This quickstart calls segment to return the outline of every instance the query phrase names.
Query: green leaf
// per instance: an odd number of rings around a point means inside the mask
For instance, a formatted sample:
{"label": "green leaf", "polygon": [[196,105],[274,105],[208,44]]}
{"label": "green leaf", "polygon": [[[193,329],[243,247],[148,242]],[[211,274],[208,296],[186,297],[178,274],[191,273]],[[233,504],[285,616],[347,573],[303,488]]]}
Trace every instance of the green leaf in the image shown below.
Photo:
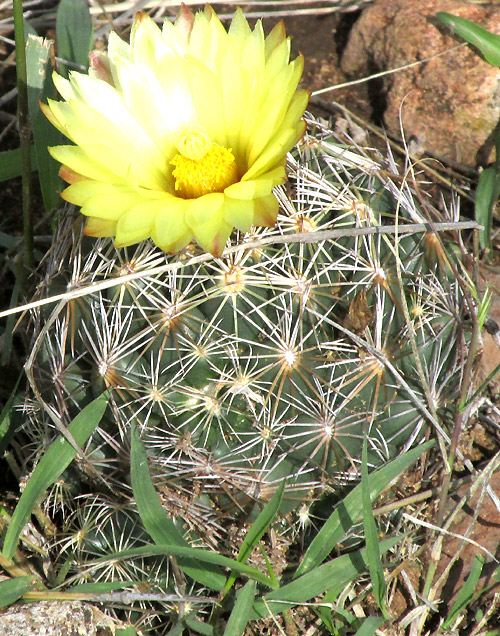
{"label": "green leaf", "polygon": [[[14,149],[0,152],[0,182],[21,176],[22,172],[22,165],[21,150],[19,147]],[[34,155],[34,145],[30,147],[31,167],[34,172],[37,168],[36,159]]]}
{"label": "green leaf", "polygon": [[[58,56],[62,59],[88,69],[89,62],[88,53],[92,46],[92,22],[88,5],[86,0],[61,0],[56,15],[56,31],[58,50]],[[67,76],[67,65],[61,64],[59,69],[62,75]]]}
{"label": "green leaf", "polygon": [[238,595],[237,600],[231,613],[224,632],[224,636],[243,636],[247,625],[250,618],[255,597],[256,586],[254,581],[248,581]]}
{"label": "green leaf", "polygon": [[[285,479],[275,493],[272,498],[264,507],[247,533],[240,548],[237,559],[240,562],[245,563],[253,550],[269,527],[279,509],[284,491],[286,480]],[[232,574],[226,583],[224,588],[227,592],[234,582],[236,577]]]}
{"label": "green leaf", "polygon": [[314,608],[315,613],[320,617],[326,627],[330,632],[334,633],[333,612],[335,612],[335,617],[337,617],[337,609],[335,605],[336,600],[345,589],[346,585],[343,581],[342,583],[333,585],[323,597],[322,600],[322,604]]}
{"label": "green leaf", "polygon": [[444,630],[451,627],[460,614],[464,611],[472,599],[484,565],[484,558],[482,555],[476,554],[473,561],[469,575],[465,583],[461,588],[452,607],[448,616],[442,624],[441,629]]}
{"label": "green leaf", "polygon": [[[62,434],[50,445],[33,472],[23,492],[14,512],[6,534],[3,550],[4,557],[8,559],[12,558],[16,548],[19,537],[33,510],[39,499],[50,485],[56,481],[76,456],[76,451]],[[79,446],[83,446],[97,427],[105,411],[109,397],[108,393],[104,393],[84,408],[75,418],[68,427],[69,432]]]}
{"label": "green leaf", "polygon": [[14,402],[19,384],[24,375],[24,371],[22,371],[17,378],[15,385],[7,401],[0,414],[0,456],[2,456],[15,432],[15,425],[12,424],[10,416],[10,412]]}
{"label": "green leaf", "polygon": [[[341,584],[345,586],[355,578],[368,570],[367,553],[366,548],[336,558],[318,567],[288,584],[263,596],[266,603],[261,600],[254,603],[254,617],[263,617],[268,616],[269,612],[276,613],[282,612],[290,606],[305,603],[334,587]],[[402,535],[381,541],[380,546],[380,553],[385,552],[403,539]]]}
{"label": "green leaf", "polygon": [[500,193],[500,174],[497,170],[496,166],[490,166],[481,172],[476,190],[475,199],[475,219],[483,228],[479,233],[479,241],[482,249],[491,249],[491,234],[493,210]]}
{"label": "green leaf", "polygon": [[374,636],[378,628],[384,623],[385,619],[378,617],[372,617],[367,618],[356,632],[355,636]]}
{"label": "green leaf", "polygon": [[183,636],[185,629],[188,616],[187,618],[178,623],[171,629],[169,631],[166,635],[167,636]]}
{"label": "green leaf", "polygon": [[137,633],[134,627],[130,626],[127,627],[122,629],[117,629],[115,632],[115,636],[137,636]]}
{"label": "green leaf", "polygon": [[169,545],[150,545],[137,548],[135,548],[110,554],[92,561],[86,562],[87,567],[97,566],[110,561],[132,559],[139,557],[156,556],[174,556],[197,560],[201,563],[214,564],[231,570],[235,570],[269,587],[272,587],[272,582],[270,578],[263,574],[257,569],[223,556],[215,552],[194,548]]}
{"label": "green leaf", "polygon": [[40,183],[45,210],[50,211],[60,203],[59,191],[61,190],[61,180],[59,176],[59,163],[52,158],[48,151],[49,146],[60,145],[63,135],[46,119],[39,106],[39,102],[46,102],[48,98],[55,99],[56,92],[52,80],[52,72],[51,55],[53,47],[53,43],[40,37],[30,35],[27,40],[26,53],[29,111],[33,134],[36,158]]}
{"label": "green leaf", "polygon": [[[0,365],[8,367],[10,360],[12,348],[13,337],[17,320],[16,314],[12,314],[7,318],[1,351]],[[13,287],[9,304],[9,308],[17,307],[19,304],[19,298],[22,286],[20,277],[17,277]],[[2,445],[0,441],[0,448]]]}
{"label": "green leaf", "polygon": [[492,33],[472,22],[464,18],[444,12],[440,12],[435,15],[440,21],[451,29],[453,33],[457,34],[480,50],[487,62],[494,66],[500,67],[500,36]]}
{"label": "green leaf", "polygon": [[[0,247],[8,249],[15,247],[21,243],[20,238],[0,231]],[[4,153],[0,153],[0,157],[1,155]]]}
{"label": "green leaf", "polygon": [[30,576],[23,576],[0,582],[0,608],[6,607],[16,602],[24,593],[28,591],[34,581],[34,577]]}
{"label": "green leaf", "polygon": [[[363,513],[362,498],[362,488],[359,483],[339,504],[311,543],[293,577],[295,579],[319,565],[326,558],[352,526],[360,521]],[[431,440],[403,454],[385,466],[373,472],[369,477],[370,493],[370,502],[374,501],[392,481],[396,479],[424,452],[431,448],[435,441]]]}
{"label": "green leaf", "polygon": [[386,587],[383,568],[380,556],[378,535],[377,528],[373,513],[370,489],[370,478],[368,472],[368,458],[367,439],[365,435],[363,442],[362,453],[362,464],[361,487],[362,497],[363,519],[367,554],[367,558],[374,597],[385,618],[388,618],[385,601]]}
{"label": "green leaf", "polygon": [[[189,544],[168,516],[159,499],[151,480],[146,453],[135,426],[132,424],[131,435],[131,480],[134,497],[138,507],[139,514],[146,530],[157,545],[173,545],[185,547],[189,547]],[[217,568],[211,567],[200,568],[199,564],[193,561],[179,560],[179,567],[193,579],[212,589],[221,590],[225,582],[225,577]]]}
{"label": "green leaf", "polygon": [[[197,619],[194,615],[189,614],[184,618],[185,625],[193,631],[204,636],[213,636],[214,631],[211,625],[207,623]],[[168,635],[170,636],[170,631]]]}

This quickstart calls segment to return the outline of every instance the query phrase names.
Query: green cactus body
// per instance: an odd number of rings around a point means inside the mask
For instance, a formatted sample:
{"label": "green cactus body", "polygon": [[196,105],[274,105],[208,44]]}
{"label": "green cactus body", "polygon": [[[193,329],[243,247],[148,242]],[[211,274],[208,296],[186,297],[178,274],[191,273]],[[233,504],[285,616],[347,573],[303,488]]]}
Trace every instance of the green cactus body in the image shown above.
{"label": "green cactus body", "polygon": [[[170,514],[194,537],[194,510],[213,537],[220,535],[222,519],[258,510],[286,476],[287,485],[281,513],[285,514],[358,474],[363,436],[368,436],[370,465],[380,465],[417,442],[428,432],[430,412],[446,428],[446,401],[455,395],[461,371],[455,344],[468,336],[461,317],[461,291],[454,277],[438,262],[433,262],[422,234],[401,235],[372,233],[353,235],[355,229],[424,221],[412,190],[391,173],[391,162],[385,161],[383,174],[378,163],[317,130],[290,159],[291,192],[279,191],[283,211],[276,228],[239,238],[238,248],[220,259],[188,252],[172,259],[146,243],[117,251],[108,240],[84,240],[68,219],[61,229],[56,257],[49,263],[45,293],[51,296],[59,286],[88,287],[88,294],[67,302],[37,342],[36,390],[65,424],[93,397],[110,387],[111,402],[103,423],[86,450],[89,463],[125,500],[128,495],[128,443],[131,420],[138,426],[148,454],[154,482]],[[135,271],[143,274],[129,282],[102,289],[91,287]],[[351,235],[317,240],[315,231],[349,229]],[[52,317],[53,307],[42,311],[41,326]],[[285,242],[300,231],[305,241]],[[410,330],[421,362],[415,360]],[[423,386],[419,369],[423,369],[428,386]],[[150,274],[151,267],[164,267],[159,273]]]}

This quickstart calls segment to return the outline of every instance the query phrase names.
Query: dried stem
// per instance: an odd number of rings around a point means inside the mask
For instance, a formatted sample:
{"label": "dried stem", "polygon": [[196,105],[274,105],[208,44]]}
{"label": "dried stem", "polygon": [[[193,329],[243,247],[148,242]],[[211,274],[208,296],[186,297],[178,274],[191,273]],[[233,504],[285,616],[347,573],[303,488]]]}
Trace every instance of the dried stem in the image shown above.
{"label": "dried stem", "polygon": [[28,100],[27,69],[26,63],[22,0],[13,0],[15,34],[18,101],[18,109],[21,155],[22,155],[22,186],[23,208],[24,256],[25,269],[32,270],[34,266],[33,249],[33,230],[31,186],[31,166],[30,149],[31,129],[29,117]]}

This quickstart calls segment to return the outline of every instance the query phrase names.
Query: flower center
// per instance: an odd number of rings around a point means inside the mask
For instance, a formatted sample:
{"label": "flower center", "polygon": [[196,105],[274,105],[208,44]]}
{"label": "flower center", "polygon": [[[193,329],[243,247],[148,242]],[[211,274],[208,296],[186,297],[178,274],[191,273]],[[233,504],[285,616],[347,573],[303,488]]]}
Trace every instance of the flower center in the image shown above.
{"label": "flower center", "polygon": [[238,175],[236,162],[232,150],[211,142],[209,136],[203,131],[196,131],[192,133],[180,136],[176,145],[179,152],[169,163],[175,167],[172,173],[175,180],[175,189],[181,197],[186,199],[197,198],[206,194],[217,192],[221,192],[230,185],[238,181]]}

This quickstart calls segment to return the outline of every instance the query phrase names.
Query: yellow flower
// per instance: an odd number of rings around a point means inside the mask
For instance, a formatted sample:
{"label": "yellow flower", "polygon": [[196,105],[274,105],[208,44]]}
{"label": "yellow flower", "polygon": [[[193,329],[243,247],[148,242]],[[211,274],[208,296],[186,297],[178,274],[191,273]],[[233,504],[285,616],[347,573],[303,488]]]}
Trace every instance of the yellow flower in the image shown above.
{"label": "yellow flower", "polygon": [[60,174],[70,185],[62,192],[63,199],[80,206],[83,214],[88,217],[85,233],[92,236],[114,236],[116,247],[130,245],[150,237],[164,251],[175,253],[194,239],[211,254],[220,255],[233,228],[246,232],[253,226],[274,226],[279,205],[271,189],[285,180],[285,155],[302,136],[305,125],[301,118],[308,102],[308,92],[296,89],[303,70],[302,55],[290,63],[290,41],[281,22],[265,38],[260,21],[252,31],[239,8],[227,32],[210,7],[194,15],[183,6],[174,25],[166,20],[162,30],[143,12],[136,13],[129,45],[111,32],[107,54],[92,53],[89,75],[73,72],[67,80],[54,73],[54,82],[64,101],[41,106],[48,119],[76,145],[53,146],[49,152],[62,164]]}

